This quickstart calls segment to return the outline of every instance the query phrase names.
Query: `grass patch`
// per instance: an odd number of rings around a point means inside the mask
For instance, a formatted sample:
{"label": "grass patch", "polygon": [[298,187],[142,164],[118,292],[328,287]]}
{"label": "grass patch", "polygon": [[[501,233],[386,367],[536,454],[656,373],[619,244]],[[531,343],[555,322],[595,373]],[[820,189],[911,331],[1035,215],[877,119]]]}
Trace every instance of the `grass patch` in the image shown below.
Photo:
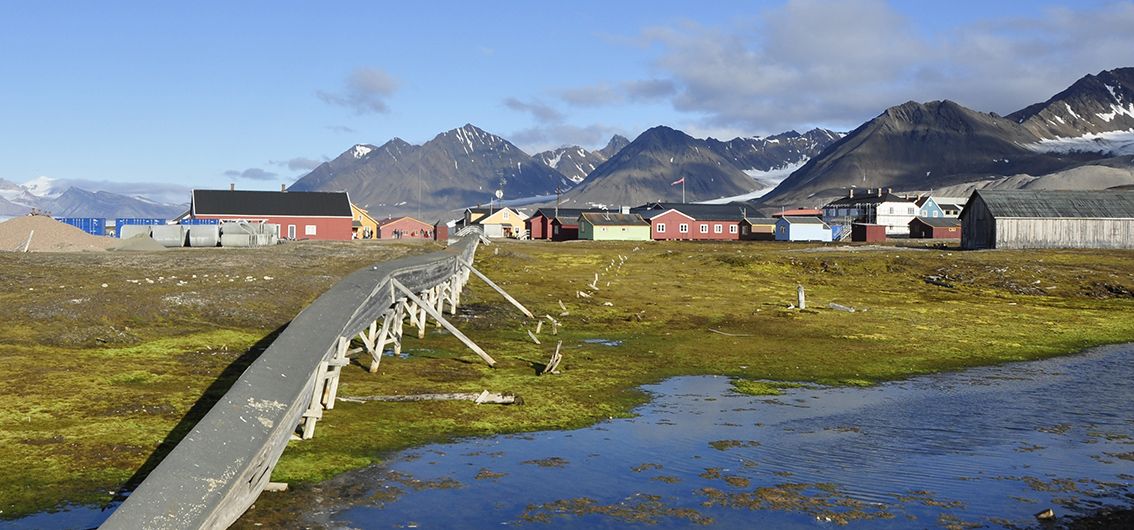
{"label": "grass patch", "polygon": [[[580,427],[613,417],[624,417],[648,398],[637,387],[673,376],[710,374],[734,377],[737,391],[781,392],[784,381],[863,386],[920,374],[1065,354],[1100,344],[1134,341],[1134,297],[1134,262],[1130,251],[1017,251],[961,252],[898,249],[864,252],[758,242],[735,243],[501,242],[478,254],[477,266],[539,316],[551,315],[562,323],[556,337],[545,320],[539,346],[526,337],[536,326],[475,278],[466,289],[455,324],[498,360],[497,369],[488,368],[453,337],[431,326],[423,341],[407,333],[404,359],[387,358],[376,375],[355,364],[344,369],[339,393],[344,396],[449,392],[511,392],[524,398],[524,406],[474,406],[466,402],[341,403],[322,417],[314,439],[290,444],[271,479],[296,483],[317,481],[380,460],[385,452],[461,437]],[[261,252],[165,252],[145,260],[114,255],[0,255],[0,303],[11,311],[0,312],[0,373],[12,406],[0,412],[0,470],[8,480],[0,486],[3,518],[50,508],[69,502],[100,502],[143,467],[166,438],[193,423],[185,418],[199,401],[220,395],[263,344],[257,344],[343,275],[375,261],[435,246],[353,245],[286,245]],[[564,358],[558,375],[537,375],[561,339]],[[798,284],[807,288],[808,312],[791,309]],[[830,302],[856,308],[855,314],[827,309]],[[598,273],[597,291],[587,287]]]}

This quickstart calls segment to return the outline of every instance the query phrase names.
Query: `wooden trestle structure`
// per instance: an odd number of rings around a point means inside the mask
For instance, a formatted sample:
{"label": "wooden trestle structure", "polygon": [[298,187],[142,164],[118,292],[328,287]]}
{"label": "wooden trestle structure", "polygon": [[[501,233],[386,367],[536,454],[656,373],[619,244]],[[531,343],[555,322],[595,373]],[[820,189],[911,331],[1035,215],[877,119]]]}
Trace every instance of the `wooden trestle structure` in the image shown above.
{"label": "wooden trestle structure", "polygon": [[[181,440],[100,528],[111,529],[225,528],[237,520],[269,484],[271,472],[290,439],[310,439],[325,411],[334,409],[342,369],[350,363],[348,356],[364,352],[370,356],[369,372],[378,371],[384,353],[391,345],[394,354],[400,354],[406,323],[423,339],[430,319],[456,337],[492,367],[496,361],[445,318],[444,312],[455,315],[461,300],[461,292],[474,274],[529,317],[533,314],[471,265],[481,238],[469,235],[443,251],[380,263],[349,275],[304,309],[242,375],[185,438]],[[351,348],[355,337],[363,346]]]}

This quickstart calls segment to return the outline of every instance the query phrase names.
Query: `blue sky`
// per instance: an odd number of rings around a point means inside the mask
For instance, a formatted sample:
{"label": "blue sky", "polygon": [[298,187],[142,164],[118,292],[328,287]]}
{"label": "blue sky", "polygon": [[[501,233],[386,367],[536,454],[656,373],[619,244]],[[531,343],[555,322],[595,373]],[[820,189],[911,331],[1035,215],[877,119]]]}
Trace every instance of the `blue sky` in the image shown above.
{"label": "blue sky", "polygon": [[510,139],[529,152],[569,143],[598,148],[615,132],[631,137],[656,124],[666,124],[699,136],[763,135],[818,126],[849,130],[890,106],[909,100],[952,99],[978,110],[1006,113],[1049,97],[1083,75],[1134,63],[1134,2],[1020,1],[887,2],[883,0],[714,2],[627,1],[517,2],[112,2],[0,1],[0,127],[0,178],[20,183],[42,176],[79,182],[150,183],[166,186],[222,187],[233,181],[242,189],[274,189],[357,143],[379,144],[396,136],[418,144],[445,130],[471,123]]}

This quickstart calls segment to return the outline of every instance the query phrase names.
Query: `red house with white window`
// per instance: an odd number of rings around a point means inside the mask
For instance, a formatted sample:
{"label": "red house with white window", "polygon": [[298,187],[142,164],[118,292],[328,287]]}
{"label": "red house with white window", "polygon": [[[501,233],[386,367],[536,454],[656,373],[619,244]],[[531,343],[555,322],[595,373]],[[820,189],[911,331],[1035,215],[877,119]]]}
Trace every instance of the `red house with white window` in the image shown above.
{"label": "red house with white window", "polygon": [[433,239],[434,226],[408,216],[390,218],[379,222],[377,229],[377,239]]}
{"label": "red house with white window", "polygon": [[651,232],[654,240],[740,240],[740,224],[746,215],[760,214],[756,209],[745,203],[711,204],[652,203],[633,210],[651,222]]}
{"label": "red house with white window", "polygon": [[231,190],[193,190],[188,218],[194,219],[242,220],[280,225],[280,238],[295,240],[351,240],[353,218],[348,195],[343,192],[236,191]]}

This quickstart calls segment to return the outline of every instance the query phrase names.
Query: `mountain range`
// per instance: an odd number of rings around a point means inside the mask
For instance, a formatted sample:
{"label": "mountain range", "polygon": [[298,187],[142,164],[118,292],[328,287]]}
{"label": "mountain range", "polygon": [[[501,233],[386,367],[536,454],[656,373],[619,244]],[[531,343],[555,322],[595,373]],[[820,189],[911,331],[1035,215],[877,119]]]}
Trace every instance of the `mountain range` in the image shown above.
{"label": "mountain range", "polygon": [[128,217],[169,218],[179,215],[188,208],[188,204],[172,204],[155,201],[142,196],[133,196],[101,190],[93,191],[42,178],[30,183],[18,184],[0,178],[0,217],[25,215],[34,209],[45,212],[57,217],[96,217],[105,218]]}
{"label": "mountain range", "polygon": [[951,101],[909,102],[888,109],[829,146],[760,200],[772,206],[820,205],[827,199],[845,195],[849,188],[891,187],[896,191],[928,191],[948,188],[954,194],[979,187],[1056,187],[1060,189],[1091,189],[1134,183],[1129,177],[1132,167],[1129,155],[1134,155],[1134,68],[1122,68],[1085,76],[1051,98],[1005,116],[971,110]]}
{"label": "mountain range", "polygon": [[504,139],[469,124],[438,135],[420,146],[395,138],[380,146],[358,144],[309,172],[287,189],[294,191],[348,191],[352,200],[378,217],[420,213],[424,217],[450,215],[461,208],[489,203],[499,189],[505,201],[528,198],[529,202],[550,201],[553,194],[562,193],[562,204],[636,205],[649,200],[681,200],[681,188],[670,186],[673,180],[689,174],[685,190],[689,201],[752,193],[767,189],[842,135],[819,128],[800,135],[793,131],[765,138],[738,138],[724,142],[713,139],[701,140],[665,126],[651,128],[632,142],[615,134],[604,148],[592,151],[574,145],[530,155]]}

